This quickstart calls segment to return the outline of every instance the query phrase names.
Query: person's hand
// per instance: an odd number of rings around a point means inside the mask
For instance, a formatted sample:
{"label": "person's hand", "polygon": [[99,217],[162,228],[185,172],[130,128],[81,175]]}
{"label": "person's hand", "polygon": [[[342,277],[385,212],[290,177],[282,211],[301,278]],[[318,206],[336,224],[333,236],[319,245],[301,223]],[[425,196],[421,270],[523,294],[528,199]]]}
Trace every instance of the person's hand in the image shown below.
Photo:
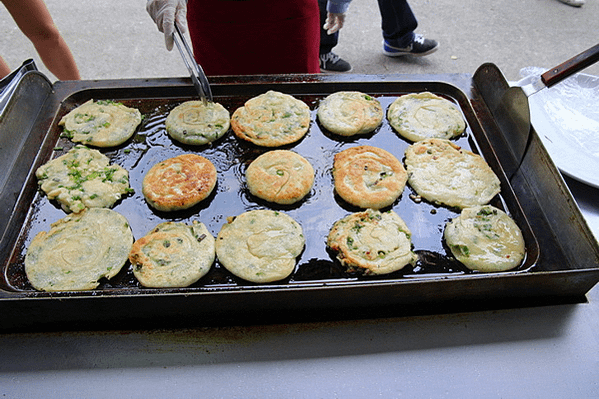
{"label": "person's hand", "polygon": [[168,51],[171,51],[173,47],[173,34],[175,31],[174,25],[175,21],[184,34],[187,30],[187,23],[186,19],[187,7],[187,0],[148,0],[146,7],[147,11],[157,26],[159,31],[164,33],[166,47]]}
{"label": "person's hand", "polygon": [[327,32],[328,36],[329,35],[333,34],[338,31],[343,27],[345,19],[345,13],[334,13],[328,12],[327,17],[323,26],[323,27]]}

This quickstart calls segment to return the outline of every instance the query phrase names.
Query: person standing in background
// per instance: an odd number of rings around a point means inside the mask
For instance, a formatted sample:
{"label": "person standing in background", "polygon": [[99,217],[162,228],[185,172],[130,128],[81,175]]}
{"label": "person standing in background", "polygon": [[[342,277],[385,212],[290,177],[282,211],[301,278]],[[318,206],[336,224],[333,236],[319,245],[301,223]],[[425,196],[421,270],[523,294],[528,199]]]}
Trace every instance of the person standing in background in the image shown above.
{"label": "person standing in background", "polygon": [[339,38],[339,29],[341,29],[345,21],[345,14],[349,7],[351,0],[318,0],[320,16],[320,36],[319,59],[319,64],[321,72],[348,72],[352,69],[350,64],[336,54],[331,50],[338,44]]}
{"label": "person standing in background", "polygon": [[[19,28],[27,37],[31,41],[45,66],[60,80],[80,80],[80,75],[75,60],[69,48],[57,28],[43,0],[1,0]],[[11,73],[11,69],[0,56],[0,79]]]}
{"label": "person standing in background", "polygon": [[[428,55],[438,50],[439,45],[437,41],[425,38],[421,35],[415,33],[418,23],[416,18],[406,0],[378,0],[378,5],[381,16],[381,24],[383,40],[383,54],[390,57],[395,57],[407,55],[416,56],[423,56]],[[320,31],[321,41],[320,54],[319,58],[321,71],[338,72],[346,72],[351,70],[351,65],[331,51],[337,45],[339,34],[333,29],[323,26]],[[325,13],[328,19],[335,19],[342,22],[336,24],[342,27],[345,19],[344,15],[351,0],[330,0],[327,5],[325,0],[319,0],[321,19]],[[342,14],[334,17],[335,12]]]}

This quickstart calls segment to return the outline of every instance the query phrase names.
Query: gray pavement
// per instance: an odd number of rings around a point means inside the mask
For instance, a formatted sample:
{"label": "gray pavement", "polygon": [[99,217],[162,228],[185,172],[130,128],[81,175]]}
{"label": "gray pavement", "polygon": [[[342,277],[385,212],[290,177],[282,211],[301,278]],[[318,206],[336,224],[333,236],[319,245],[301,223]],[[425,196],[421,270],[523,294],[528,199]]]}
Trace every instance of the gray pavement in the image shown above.
{"label": "gray pavement", "polygon": [[[526,66],[553,67],[599,42],[599,0],[587,0],[587,4],[581,8],[574,8],[553,0],[414,0],[410,3],[419,21],[418,32],[441,43],[440,49],[434,54],[420,58],[407,57],[389,58],[381,54],[380,14],[375,0],[353,0],[341,35],[340,44],[333,50],[353,65],[352,73],[367,74],[383,74],[398,73],[417,74],[474,73],[482,63],[491,62],[499,66],[508,80],[519,80],[519,69]],[[58,27],[74,54],[84,80],[187,76],[187,72],[176,50],[169,53],[164,47],[163,38],[146,12],[144,0],[45,0]],[[16,26],[5,8],[0,4],[0,53],[11,67],[15,68],[28,58],[33,58],[42,72],[46,73],[51,80],[56,80],[44,67],[33,47]],[[599,64],[586,68],[585,73],[599,75]]]}

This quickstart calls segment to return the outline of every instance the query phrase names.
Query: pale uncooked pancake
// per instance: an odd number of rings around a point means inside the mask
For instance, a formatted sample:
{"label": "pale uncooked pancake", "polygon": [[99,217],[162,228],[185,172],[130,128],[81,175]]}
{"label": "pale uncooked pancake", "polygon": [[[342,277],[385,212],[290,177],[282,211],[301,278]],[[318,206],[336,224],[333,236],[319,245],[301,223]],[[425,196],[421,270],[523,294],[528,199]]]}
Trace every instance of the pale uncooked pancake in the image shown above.
{"label": "pale uncooked pancake", "polygon": [[47,195],[50,200],[56,199],[66,212],[79,212],[86,208],[111,207],[124,194],[132,192],[129,183],[128,172],[119,165],[111,164],[109,158],[98,151],[81,145],[77,145],[65,154],[43,165],[37,169],[36,174],[40,187]]}
{"label": "pale uncooked pancake", "polygon": [[187,209],[197,204],[208,197],[215,187],[217,180],[217,172],[212,162],[201,156],[194,154],[183,154],[163,161],[156,164],[147,172],[142,183],[142,191],[145,198],[150,205],[157,210],[167,212]]}
{"label": "pale uncooked pancake", "polygon": [[387,274],[399,270],[410,264],[415,264],[418,258],[412,250],[411,233],[404,221],[393,211],[381,212],[370,209],[365,211],[351,214],[336,222],[330,230],[327,240],[327,246],[337,252],[337,259],[351,271],[361,271],[365,274]]}
{"label": "pale uncooked pancake", "polygon": [[258,197],[271,202],[282,204],[292,204],[304,198],[310,191],[314,182],[314,170],[310,163],[302,156],[294,152],[286,150],[269,151],[261,155],[250,164],[246,171],[246,181],[249,189],[252,194]]}
{"label": "pale uncooked pancake", "polygon": [[188,101],[179,105],[172,110],[167,117],[165,122],[165,126],[168,133],[173,139],[184,144],[193,145],[203,145],[214,141],[221,137],[228,131],[230,124],[230,113],[220,104],[212,102],[205,104],[201,101]]}
{"label": "pale uncooked pancake", "polygon": [[126,218],[113,210],[101,208],[91,208],[76,214],[71,214],[52,224],[49,232],[40,232],[34,238],[28,248],[25,260],[25,272],[31,284],[35,289],[43,291],[61,291],[90,290],[97,287],[101,278],[109,279],[117,275],[126,262],[133,242],[133,236]]}
{"label": "pale uncooked pancake", "polygon": [[458,136],[464,132],[465,128],[465,121],[459,108],[452,102],[444,98],[428,92],[408,94],[401,96],[394,101],[390,106],[387,113],[387,117],[392,127],[403,137],[414,142],[428,138],[442,138],[449,139]]}
{"label": "pale uncooked pancake", "polygon": [[448,140],[440,139],[427,139],[413,144],[406,149],[405,156],[405,161],[408,174],[408,183],[419,195],[433,203],[462,208],[488,203],[501,189],[500,180],[482,157],[458,146]]}
{"label": "pale uncooked pancake", "polygon": [[143,286],[155,288],[186,287],[196,282],[202,277],[208,273],[215,259],[215,240],[204,224],[193,220],[191,225],[178,222],[165,222],[160,224],[145,236],[135,241],[129,255],[129,259],[132,265],[134,275]]}
{"label": "pale uncooked pancake", "polygon": [[370,133],[380,125],[384,116],[383,108],[378,100],[364,93],[353,91],[344,91],[334,93],[326,97],[320,104],[317,113],[320,123],[328,130],[333,133],[344,136],[349,136]]}
{"label": "pale uncooked pancake", "polygon": [[308,132],[310,124],[310,110],[307,104],[293,96],[275,91],[268,91],[249,100],[234,112],[231,121],[231,126],[236,136],[260,146],[271,147],[277,147],[293,143],[301,139]]}
{"label": "pale uncooked pancake", "polygon": [[514,221],[505,212],[490,205],[484,205],[475,207],[463,209],[460,215],[446,224],[444,238],[453,255],[469,269],[485,272],[507,271],[520,265],[525,255],[525,245],[521,230]]}
{"label": "pale uncooked pancake", "polygon": [[236,217],[230,219],[228,223],[223,226],[216,239],[216,252],[219,262],[228,270],[235,275],[247,281],[258,283],[266,283],[281,280],[289,276],[294,270],[297,258],[303,250],[305,243],[302,227],[291,217],[283,213],[270,210],[254,210],[243,213]]}
{"label": "pale uncooked pancake", "polygon": [[141,114],[139,110],[125,106],[121,103],[105,100],[96,101],[90,100],[63,116],[59,123],[59,125],[64,127],[65,135],[73,141],[98,147],[108,147],[117,146],[123,143],[133,136],[137,127],[141,122]]}
{"label": "pale uncooked pancake", "polygon": [[390,153],[378,147],[366,146],[359,146],[347,149],[335,155],[334,159],[333,172],[335,190],[341,198],[353,205],[363,208],[381,209],[392,204],[403,192],[407,179],[407,173],[400,161]]}

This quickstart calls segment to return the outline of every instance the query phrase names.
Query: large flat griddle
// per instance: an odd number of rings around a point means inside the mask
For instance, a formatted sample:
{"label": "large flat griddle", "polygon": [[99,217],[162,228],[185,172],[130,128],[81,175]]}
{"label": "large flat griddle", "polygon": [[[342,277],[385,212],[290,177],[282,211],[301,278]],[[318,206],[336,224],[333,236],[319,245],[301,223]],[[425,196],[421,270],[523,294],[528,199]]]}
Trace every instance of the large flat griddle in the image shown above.
{"label": "large flat griddle", "polygon": [[[250,98],[271,89],[290,94],[306,102],[312,110],[312,123],[308,135],[298,143],[285,147],[304,155],[316,169],[315,187],[305,200],[293,206],[277,206],[252,197],[245,186],[243,174],[249,163],[267,149],[239,141],[231,132],[212,145],[199,147],[183,146],[170,139],[163,128],[168,111],[182,102],[195,98],[189,79],[145,79],[49,83],[41,73],[29,72],[22,79],[0,123],[1,169],[7,172],[1,183],[0,299],[1,329],[26,328],[74,328],[159,327],[388,316],[583,301],[585,293],[599,280],[599,248],[564,183],[540,142],[534,139],[519,172],[509,181],[502,169],[517,162],[496,121],[503,115],[493,115],[489,110],[508,84],[494,64],[483,65],[474,75],[302,75],[227,77],[211,78],[213,98],[232,112]],[[139,108],[145,117],[135,137],[118,148],[102,150],[113,161],[129,170],[133,194],[122,199],[113,209],[128,218],[137,239],[161,222],[200,220],[215,236],[228,217],[253,209],[273,209],[288,213],[303,226],[307,245],[292,276],[282,282],[261,285],[249,283],[234,277],[217,262],[206,277],[190,287],[173,289],[149,289],[139,286],[128,263],[121,273],[92,291],[47,293],[34,291],[25,277],[23,262],[28,244],[37,232],[49,230],[51,224],[66,214],[37,190],[34,170],[50,159],[65,153],[74,144],[60,136],[59,118],[88,99],[110,99]],[[451,257],[441,238],[445,222],[459,214],[457,210],[414,200],[409,185],[393,208],[406,222],[413,233],[414,250],[421,256],[417,265],[385,276],[368,277],[347,273],[326,249],[325,238],[333,222],[356,210],[334,194],[331,171],[334,154],[348,147],[365,144],[385,148],[401,160],[409,143],[397,135],[386,120],[374,134],[348,140],[333,136],[320,127],[316,119],[317,103],[327,95],[342,90],[358,90],[374,96],[387,108],[398,95],[429,90],[458,104],[467,122],[467,133],[455,142],[482,155],[500,177],[503,191],[491,203],[507,211],[523,230],[528,252],[522,265],[512,271],[493,274],[470,272]],[[218,184],[212,196],[188,211],[173,213],[153,212],[141,195],[141,179],[154,163],[184,153],[197,153],[211,160],[218,170]]]}

